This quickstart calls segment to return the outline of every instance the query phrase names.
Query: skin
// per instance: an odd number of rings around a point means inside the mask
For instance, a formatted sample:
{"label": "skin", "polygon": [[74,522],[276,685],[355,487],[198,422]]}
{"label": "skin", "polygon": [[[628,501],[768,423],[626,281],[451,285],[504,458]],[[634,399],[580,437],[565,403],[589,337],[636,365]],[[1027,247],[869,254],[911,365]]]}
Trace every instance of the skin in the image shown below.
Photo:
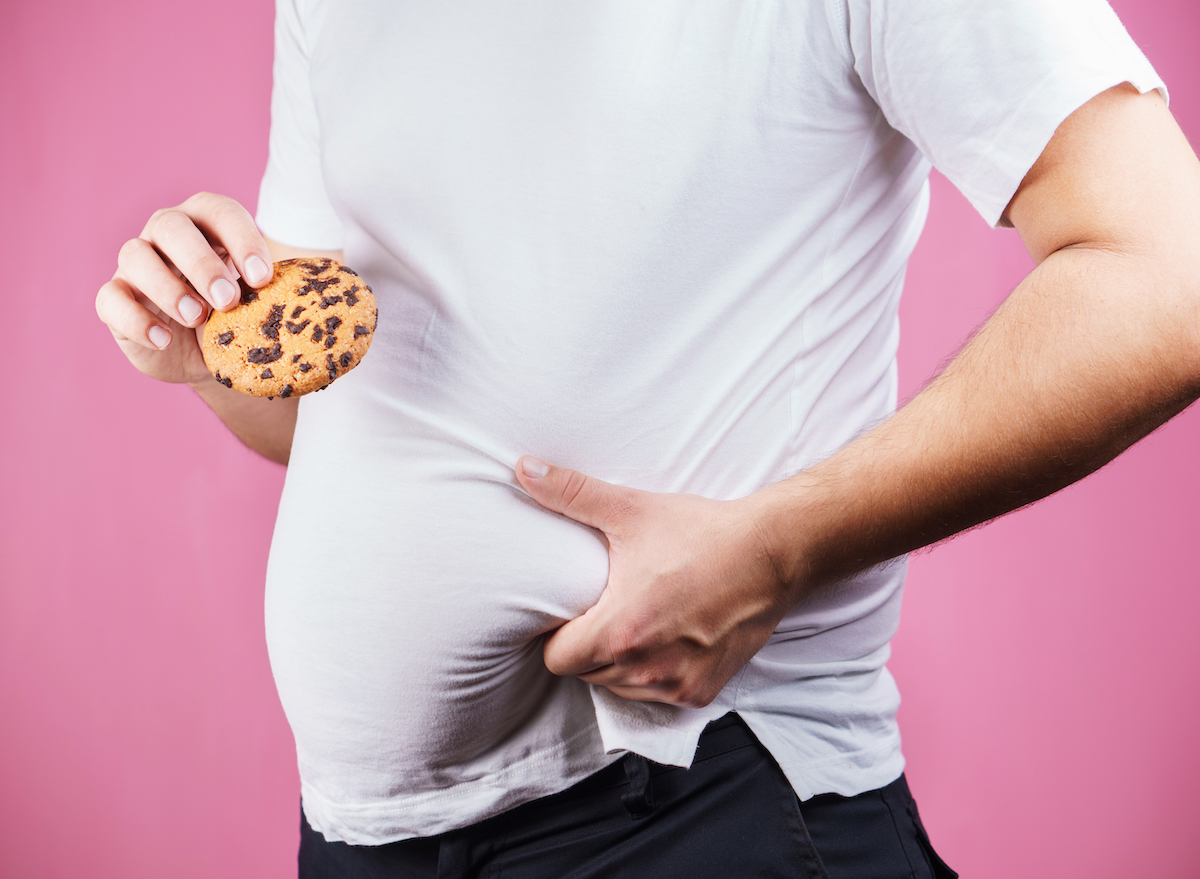
{"label": "skin", "polygon": [[161,381],[188,384],[244,443],[271,460],[287,464],[296,420],[298,398],[270,400],[248,396],[218,384],[205,367],[198,343],[210,310],[228,311],[237,304],[237,283],[240,276],[252,287],[262,287],[271,280],[273,261],[314,255],[344,261],[341,251],[301,250],[262,238],[249,213],[232,198],[200,192],[180,205],[154,212],[139,237],[123,244],[118,256],[118,267],[113,279],[101,287],[96,297],[96,311],[132,364],[144,373]]}
{"label": "skin", "polygon": [[[627,489],[525,456],[516,465],[516,480],[541,505],[604,532],[610,547],[610,579],[596,606],[546,638],[544,660],[552,673],[577,676],[628,699],[705,706],[764,644],[782,618],[805,599],[866,568],[938,541],[1035,501],[1094,471],[1200,396],[1200,164],[1160,98],[1122,86],[1099,95],[1062,123],[1005,212],[1038,264],[940,375],[888,420],[808,471],[735,501]],[[188,381],[244,441],[276,460],[287,460],[296,401],[227,402],[227,391],[197,374],[192,335],[176,304],[187,288],[163,266],[177,265],[194,290],[205,290],[269,246],[249,233],[253,225],[214,195],[177,208],[217,245],[216,251],[179,229],[180,218],[156,214],[141,237],[159,253],[159,266],[139,243],[124,247],[116,278],[101,290],[96,307],[135,366],[166,381]],[[172,331],[173,344],[159,351],[148,335],[156,324]]]}

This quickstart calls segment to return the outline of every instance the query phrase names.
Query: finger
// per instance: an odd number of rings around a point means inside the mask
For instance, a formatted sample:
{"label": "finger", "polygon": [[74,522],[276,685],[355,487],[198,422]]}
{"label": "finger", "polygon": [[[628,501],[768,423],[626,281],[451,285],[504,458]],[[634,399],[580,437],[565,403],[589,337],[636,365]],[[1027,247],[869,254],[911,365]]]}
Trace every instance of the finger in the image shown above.
{"label": "finger", "polygon": [[207,306],[188,283],[176,275],[163,261],[159,253],[149,242],[139,238],[124,243],[118,256],[118,277],[127,283],[131,296],[139,292],[179,323],[191,327],[201,325],[207,314]]}
{"label": "finger", "polygon": [[637,674],[632,670],[614,666],[609,666],[590,673],[578,675],[581,680],[592,685],[602,687],[622,698],[634,701],[646,701],[677,705],[687,704],[696,707],[701,707],[709,701],[700,700],[693,703],[678,682],[659,682],[644,674]]}
{"label": "finger", "polygon": [[607,641],[603,636],[605,624],[600,606],[596,605],[579,617],[569,621],[546,637],[543,650],[544,663],[549,671],[561,676],[586,674],[611,665],[615,662],[615,657]]}
{"label": "finger", "polygon": [[170,346],[174,337],[166,322],[138,300],[132,288],[123,279],[115,278],[101,287],[96,299],[96,310],[99,317],[108,327],[118,341],[131,341],[152,350],[163,350]]}
{"label": "finger", "polygon": [[260,287],[269,282],[273,274],[273,263],[268,246],[249,212],[237,201],[226,196],[203,192],[190,197],[181,207],[211,243],[220,245],[228,253],[241,277],[252,287]]}
{"label": "finger", "polygon": [[610,533],[626,523],[636,510],[638,491],[614,485],[567,468],[550,465],[530,456],[523,456],[517,463],[515,471],[519,484],[541,505],[591,527]]}
{"label": "finger", "polygon": [[655,702],[692,708],[703,708],[710,704],[716,697],[717,693],[689,698],[682,695],[679,691],[655,687],[631,686],[612,684],[604,687],[618,697],[631,701],[646,702]]}
{"label": "finger", "polygon": [[620,697],[634,701],[652,701],[675,705],[684,705],[695,708],[703,707],[711,703],[721,691],[722,687],[701,677],[691,680],[679,676],[661,677],[656,673],[645,669],[623,668],[614,666],[578,676],[581,680],[596,686],[602,686]]}
{"label": "finger", "polygon": [[239,296],[236,273],[215,252],[212,245],[189,215],[180,208],[170,208],[155,212],[141,237],[146,240],[168,261],[178,269],[195,290],[201,294],[208,303],[219,310],[228,310],[238,301]]}
{"label": "finger", "polygon": [[588,681],[606,689],[623,699],[642,702],[657,702],[669,704],[675,704],[663,690],[657,688],[616,684],[602,684],[598,682]]}

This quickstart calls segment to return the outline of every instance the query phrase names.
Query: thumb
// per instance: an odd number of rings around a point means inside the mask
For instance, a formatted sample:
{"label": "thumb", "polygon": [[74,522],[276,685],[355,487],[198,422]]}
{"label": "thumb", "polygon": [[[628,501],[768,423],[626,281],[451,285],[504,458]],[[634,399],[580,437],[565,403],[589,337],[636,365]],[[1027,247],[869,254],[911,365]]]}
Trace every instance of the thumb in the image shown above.
{"label": "thumb", "polygon": [[543,647],[544,664],[551,673],[561,676],[586,674],[613,663],[614,658],[601,635],[604,629],[603,614],[598,605],[591,608],[582,615],[565,623],[558,629],[546,636]]}
{"label": "thumb", "polygon": [[515,470],[517,481],[539,504],[588,526],[610,533],[627,519],[633,507],[636,490],[614,485],[567,468],[550,465],[530,456],[523,456],[517,463]]}

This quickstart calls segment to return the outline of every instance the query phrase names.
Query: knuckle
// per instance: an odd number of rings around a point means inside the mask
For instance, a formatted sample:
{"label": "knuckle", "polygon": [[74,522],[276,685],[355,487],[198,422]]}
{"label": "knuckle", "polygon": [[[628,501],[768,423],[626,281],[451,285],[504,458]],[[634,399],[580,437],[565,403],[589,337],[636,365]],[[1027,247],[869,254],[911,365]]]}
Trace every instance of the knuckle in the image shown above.
{"label": "knuckle", "polygon": [[164,240],[170,240],[177,237],[192,225],[190,217],[178,208],[166,208],[158,211],[152,221],[155,237]]}
{"label": "knuckle", "polygon": [[110,303],[115,292],[113,282],[109,281],[100,287],[96,295],[94,304],[97,315],[101,321],[107,323],[106,316]]}
{"label": "knuckle", "polygon": [[241,221],[245,216],[245,211],[236,201],[222,197],[215,197],[209,208],[211,218],[218,223],[223,223],[231,221]]}
{"label": "knuckle", "polygon": [[236,228],[248,221],[252,223],[248,213],[239,202],[231,197],[209,192],[199,192],[190,197],[184,204],[185,211],[201,217],[205,224],[217,227]]}
{"label": "knuckle", "polygon": [[542,649],[544,666],[554,675],[563,675],[568,665],[553,632],[544,639]]}
{"label": "knuckle", "polygon": [[631,683],[640,687],[670,690],[668,675],[660,668],[654,665],[649,665],[638,670],[631,678]]}
{"label": "knuckle", "polygon": [[668,689],[666,694],[669,701],[673,704],[689,706],[693,705],[693,700],[695,692],[692,686],[684,683],[678,683]]}
{"label": "knuckle", "polygon": [[122,244],[118,252],[118,266],[126,266],[149,246],[147,242],[140,238],[134,238],[128,240]]}
{"label": "knuckle", "polygon": [[690,669],[682,674],[673,682],[668,691],[668,698],[675,704],[696,708],[701,708],[706,706],[715,698],[716,694],[707,678],[697,673],[696,669]]}
{"label": "knuckle", "polygon": [[181,214],[181,211],[179,207],[172,206],[161,208],[153,212],[147,224],[147,231],[158,230],[164,223],[168,223]]}
{"label": "knuckle", "polygon": [[214,193],[206,191],[200,191],[192,195],[183,202],[182,207],[189,209],[203,209],[210,208],[223,197]]}
{"label": "knuckle", "polygon": [[118,284],[110,282],[101,287],[96,299],[96,310],[98,318],[113,331],[127,337],[134,335],[147,324],[147,316],[137,303],[132,300]]}
{"label": "knuckle", "polygon": [[572,471],[563,485],[560,494],[560,498],[565,508],[572,509],[586,491],[588,480],[587,476],[576,471]]}
{"label": "knuckle", "polygon": [[641,635],[639,627],[626,620],[614,621],[607,634],[608,646],[614,661],[619,664],[631,661],[639,654],[641,645]]}
{"label": "knuckle", "polygon": [[554,654],[545,648],[543,651],[543,663],[548,671],[553,675],[562,676],[564,672],[564,666],[559,662]]}

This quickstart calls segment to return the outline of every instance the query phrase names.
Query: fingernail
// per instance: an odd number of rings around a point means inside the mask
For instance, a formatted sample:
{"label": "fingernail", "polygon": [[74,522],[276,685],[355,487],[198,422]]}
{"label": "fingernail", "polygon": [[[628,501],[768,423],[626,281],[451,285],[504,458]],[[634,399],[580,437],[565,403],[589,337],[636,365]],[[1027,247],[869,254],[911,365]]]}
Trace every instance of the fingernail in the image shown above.
{"label": "fingernail", "polygon": [[203,309],[199,302],[194,298],[190,296],[185,296],[180,301],[178,307],[179,312],[185,324],[191,324],[197,321],[203,313]]}
{"label": "fingernail", "polygon": [[210,285],[210,296],[215,306],[219,308],[222,308],[233,302],[237,295],[237,290],[229,280],[223,278],[219,278]]}
{"label": "fingernail", "polygon": [[255,285],[264,281],[270,273],[270,269],[264,260],[256,255],[252,255],[245,261],[244,268],[245,276],[248,283]]}
{"label": "fingernail", "polygon": [[547,464],[535,458],[529,457],[525,457],[522,464],[522,469],[525,475],[531,478],[539,478],[543,477],[548,473],[549,467]]}
{"label": "fingernail", "polygon": [[148,336],[149,340],[153,345],[161,350],[167,348],[171,342],[171,334],[167,329],[161,326],[155,325],[148,330]]}

